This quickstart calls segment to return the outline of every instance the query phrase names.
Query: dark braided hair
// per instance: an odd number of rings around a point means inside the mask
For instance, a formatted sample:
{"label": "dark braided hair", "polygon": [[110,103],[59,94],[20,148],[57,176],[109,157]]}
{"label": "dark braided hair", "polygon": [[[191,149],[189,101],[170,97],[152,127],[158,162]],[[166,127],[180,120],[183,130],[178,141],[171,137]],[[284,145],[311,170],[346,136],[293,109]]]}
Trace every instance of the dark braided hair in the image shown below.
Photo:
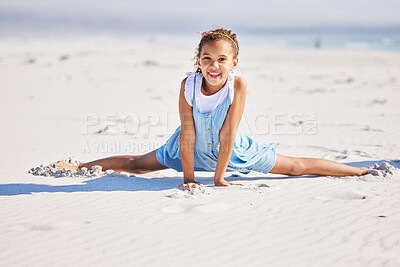
{"label": "dark braided hair", "polygon": [[201,70],[197,63],[197,58],[200,58],[200,54],[202,49],[205,44],[212,41],[221,40],[226,40],[231,43],[231,45],[233,49],[233,57],[235,60],[238,56],[239,52],[239,46],[237,41],[237,37],[235,33],[231,33],[233,31],[220,28],[218,29],[217,29],[202,33],[203,37],[201,39],[197,49],[197,54],[195,58],[196,61],[195,66],[197,68],[196,73],[201,73]]}

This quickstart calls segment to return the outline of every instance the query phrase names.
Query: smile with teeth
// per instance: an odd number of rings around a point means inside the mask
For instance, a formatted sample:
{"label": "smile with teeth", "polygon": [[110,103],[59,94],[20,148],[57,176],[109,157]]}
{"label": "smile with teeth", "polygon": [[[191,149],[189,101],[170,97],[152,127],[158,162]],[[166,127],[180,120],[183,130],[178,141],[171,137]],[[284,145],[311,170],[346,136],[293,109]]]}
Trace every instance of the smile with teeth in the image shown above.
{"label": "smile with teeth", "polygon": [[213,78],[218,78],[221,74],[222,73],[218,73],[208,72],[209,76],[211,76]]}

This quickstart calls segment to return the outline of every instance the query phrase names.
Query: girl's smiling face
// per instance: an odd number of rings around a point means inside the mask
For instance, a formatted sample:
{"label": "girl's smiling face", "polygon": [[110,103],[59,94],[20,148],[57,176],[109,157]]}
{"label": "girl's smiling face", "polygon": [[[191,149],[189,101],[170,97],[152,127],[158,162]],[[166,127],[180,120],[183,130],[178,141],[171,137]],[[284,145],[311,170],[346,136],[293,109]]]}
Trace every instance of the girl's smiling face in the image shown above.
{"label": "girl's smiling face", "polygon": [[211,93],[214,93],[220,89],[224,86],[228,76],[231,71],[236,68],[238,62],[238,58],[233,58],[234,54],[232,44],[228,41],[220,39],[222,40],[217,40],[208,42],[203,46],[199,57],[197,59],[197,63],[200,68],[202,72],[206,82],[205,89]]}

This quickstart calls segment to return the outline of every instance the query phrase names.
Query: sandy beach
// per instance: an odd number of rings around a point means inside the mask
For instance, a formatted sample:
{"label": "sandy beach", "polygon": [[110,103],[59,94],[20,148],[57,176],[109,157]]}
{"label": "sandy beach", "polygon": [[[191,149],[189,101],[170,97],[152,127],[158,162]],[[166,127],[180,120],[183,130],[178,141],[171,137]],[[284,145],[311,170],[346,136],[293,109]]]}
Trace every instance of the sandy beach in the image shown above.
{"label": "sandy beach", "polygon": [[[66,177],[36,176],[28,173],[28,169],[72,156],[84,161],[120,154],[142,154],[157,148],[165,142],[179,124],[178,103],[179,86],[187,71],[194,71],[195,44],[163,43],[156,39],[136,41],[122,38],[72,39],[39,39],[1,38],[0,43],[0,122],[2,130],[0,134],[0,266],[353,266],[400,266],[400,172],[385,176],[368,175],[360,177],[292,177],[252,172],[247,175],[227,172],[225,180],[241,182],[244,186],[213,187],[213,173],[196,172],[196,179],[206,186],[203,191],[182,191],[177,188],[182,181],[182,173],[169,170],[134,176]],[[277,153],[289,156],[325,158],[356,166],[368,167],[386,162],[400,169],[400,53],[361,51],[273,49],[268,47],[243,45],[240,50],[237,74],[247,79],[248,91],[245,112],[240,127],[244,132],[262,144],[278,142]]]}

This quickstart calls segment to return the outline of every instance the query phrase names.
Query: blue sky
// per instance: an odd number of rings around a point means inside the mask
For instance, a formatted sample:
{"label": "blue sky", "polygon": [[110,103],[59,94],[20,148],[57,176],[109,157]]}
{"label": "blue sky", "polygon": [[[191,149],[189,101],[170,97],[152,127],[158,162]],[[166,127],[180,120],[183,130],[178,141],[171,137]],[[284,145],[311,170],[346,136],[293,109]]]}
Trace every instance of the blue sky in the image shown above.
{"label": "blue sky", "polygon": [[143,0],[139,1],[117,0],[110,1],[100,0],[70,0],[66,1],[44,0],[0,0],[0,24],[7,25],[28,25],[28,24],[45,26],[50,24],[75,25],[92,25],[93,27],[126,28],[139,31],[144,30],[168,31],[174,29],[178,31],[199,31],[217,26],[250,28],[323,27],[330,26],[375,27],[400,26],[400,0],[304,0],[300,1],[288,0],[254,1],[224,0],[183,1],[173,0],[165,1],[157,0],[149,1]]}

